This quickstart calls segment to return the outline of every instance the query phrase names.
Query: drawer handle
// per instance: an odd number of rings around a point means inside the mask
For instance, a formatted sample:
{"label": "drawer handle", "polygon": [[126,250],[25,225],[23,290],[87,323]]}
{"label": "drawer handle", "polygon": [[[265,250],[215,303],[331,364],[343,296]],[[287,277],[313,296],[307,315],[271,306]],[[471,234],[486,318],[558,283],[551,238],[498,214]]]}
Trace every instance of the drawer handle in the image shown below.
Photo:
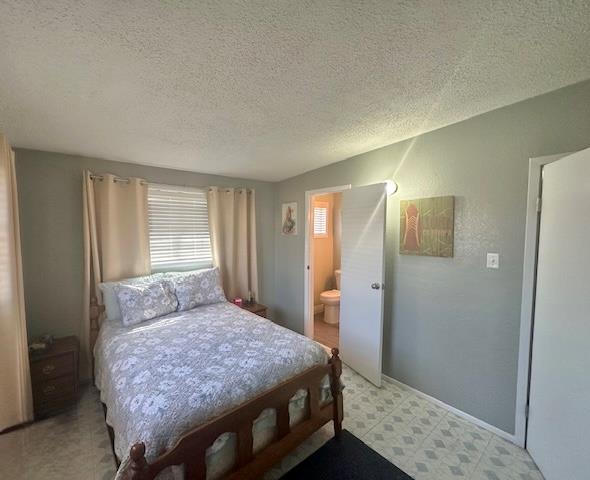
{"label": "drawer handle", "polygon": [[48,385],[50,386],[46,386],[43,390],[44,395],[45,394],[49,394],[55,391],[56,389],[57,388],[53,385]]}
{"label": "drawer handle", "polygon": [[43,367],[42,372],[47,375],[54,371],[55,370],[55,366],[52,364],[50,364]]}

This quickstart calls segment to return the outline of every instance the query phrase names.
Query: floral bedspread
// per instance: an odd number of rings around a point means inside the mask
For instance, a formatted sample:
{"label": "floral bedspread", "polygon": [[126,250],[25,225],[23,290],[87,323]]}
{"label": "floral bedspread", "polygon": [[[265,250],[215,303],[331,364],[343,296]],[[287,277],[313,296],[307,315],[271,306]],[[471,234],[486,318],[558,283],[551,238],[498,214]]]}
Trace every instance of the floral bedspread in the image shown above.
{"label": "floral bedspread", "polygon": [[131,444],[142,440],[146,445],[148,462],[163,450],[171,447],[185,431],[203,423],[314,365],[327,363],[328,355],[320,345],[303,336],[226,302],[222,302],[172,314],[129,327],[123,326],[121,322],[103,322],[94,351],[96,383],[101,392],[101,400],[108,406],[107,423],[115,429],[115,452],[125,466]]}

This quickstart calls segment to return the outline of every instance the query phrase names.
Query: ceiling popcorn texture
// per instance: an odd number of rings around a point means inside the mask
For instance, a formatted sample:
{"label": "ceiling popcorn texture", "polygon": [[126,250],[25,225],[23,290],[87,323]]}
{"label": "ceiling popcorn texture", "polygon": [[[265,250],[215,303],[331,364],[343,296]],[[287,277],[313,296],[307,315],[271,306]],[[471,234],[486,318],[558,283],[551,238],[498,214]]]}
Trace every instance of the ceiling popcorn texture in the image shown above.
{"label": "ceiling popcorn texture", "polygon": [[218,1],[177,1],[54,0],[50,2],[0,0],[0,128],[15,146],[226,175],[276,181],[506,105],[590,78],[590,1],[477,0],[435,1],[252,0]]}

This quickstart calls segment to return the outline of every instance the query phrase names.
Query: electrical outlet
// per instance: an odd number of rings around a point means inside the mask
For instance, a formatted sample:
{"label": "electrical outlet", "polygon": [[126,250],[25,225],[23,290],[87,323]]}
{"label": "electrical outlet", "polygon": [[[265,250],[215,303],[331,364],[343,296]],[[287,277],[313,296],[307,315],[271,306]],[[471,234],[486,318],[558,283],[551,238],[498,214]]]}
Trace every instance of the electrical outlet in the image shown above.
{"label": "electrical outlet", "polygon": [[488,268],[495,269],[499,269],[499,254],[497,253],[487,253],[487,260],[486,267]]}

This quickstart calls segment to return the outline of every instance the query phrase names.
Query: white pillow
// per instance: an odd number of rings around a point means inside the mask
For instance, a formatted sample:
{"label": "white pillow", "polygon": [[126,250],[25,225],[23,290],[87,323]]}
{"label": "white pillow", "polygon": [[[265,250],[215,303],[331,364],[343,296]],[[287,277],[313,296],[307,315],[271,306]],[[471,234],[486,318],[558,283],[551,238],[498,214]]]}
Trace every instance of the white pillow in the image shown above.
{"label": "white pillow", "polygon": [[145,285],[130,285],[122,284],[115,287],[115,291],[119,302],[122,323],[126,326],[135,325],[144,321],[159,317],[176,311],[178,304],[171,282],[163,280]]}
{"label": "white pillow", "polygon": [[106,319],[116,321],[121,321],[121,312],[118,299],[115,290],[116,287],[122,285],[145,285],[153,283],[163,278],[161,273],[157,273],[150,275],[124,279],[117,281],[100,283],[98,286],[102,293],[103,297],[103,303],[105,307]]}
{"label": "white pillow", "polygon": [[192,309],[198,306],[222,302],[227,301],[221,283],[219,269],[217,267],[195,271],[170,273],[166,277],[172,282],[176,296],[178,300],[178,311],[183,311]]}

